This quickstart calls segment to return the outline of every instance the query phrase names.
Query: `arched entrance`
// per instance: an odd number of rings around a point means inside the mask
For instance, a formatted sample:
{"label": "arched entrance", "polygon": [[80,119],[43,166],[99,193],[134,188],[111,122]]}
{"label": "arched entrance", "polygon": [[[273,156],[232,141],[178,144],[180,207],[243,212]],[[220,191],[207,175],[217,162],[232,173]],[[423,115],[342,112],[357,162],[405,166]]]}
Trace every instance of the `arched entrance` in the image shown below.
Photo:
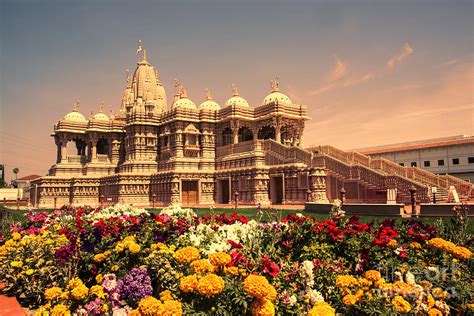
{"label": "arched entrance", "polygon": [[242,127],[239,129],[238,136],[238,143],[246,141],[253,140],[253,134],[249,127]]}
{"label": "arched entrance", "polygon": [[222,144],[223,146],[227,145],[232,144],[232,140],[233,136],[232,130],[229,128],[225,128],[222,133]]}
{"label": "arched entrance", "polygon": [[271,139],[275,139],[275,128],[267,125],[268,126],[264,126],[258,130],[258,139],[264,139],[262,140]]}

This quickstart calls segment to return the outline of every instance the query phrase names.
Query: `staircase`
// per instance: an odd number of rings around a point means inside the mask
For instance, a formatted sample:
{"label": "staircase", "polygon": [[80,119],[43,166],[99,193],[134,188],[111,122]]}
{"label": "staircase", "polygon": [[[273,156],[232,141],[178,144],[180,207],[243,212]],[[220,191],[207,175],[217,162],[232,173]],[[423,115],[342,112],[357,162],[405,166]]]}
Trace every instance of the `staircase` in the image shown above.
{"label": "staircase", "polygon": [[421,202],[429,202],[432,198],[431,187],[437,187],[437,201],[446,202],[448,198],[448,190],[451,185],[455,187],[461,200],[468,200],[473,198],[474,186],[466,181],[447,175],[437,175],[416,167],[403,167],[393,162],[383,158],[373,159],[366,155],[354,151],[348,152],[329,146],[322,146],[310,148],[306,150],[296,147],[289,147],[272,140],[264,140],[263,145],[265,156],[265,164],[270,165],[276,165],[300,163],[310,166],[323,168],[330,174],[337,178],[345,181],[352,180],[357,181],[365,187],[371,189],[384,190],[397,188],[397,202],[410,202],[410,190],[413,186],[417,191],[417,200]]}
{"label": "staircase", "polygon": [[[355,177],[366,183],[375,185],[380,188],[398,188],[398,198],[403,201],[409,200],[410,197],[409,190],[413,185],[417,190],[417,200],[424,202],[429,202],[431,198],[431,187],[437,187],[437,201],[447,201],[448,197],[448,190],[450,186],[454,186],[459,194],[461,200],[468,200],[472,198],[474,193],[473,185],[467,182],[449,175],[437,175],[422,169],[415,167],[404,167],[386,159],[382,158],[373,159],[366,155],[354,151],[348,152],[327,145],[318,147],[308,148],[313,154],[314,159],[327,168],[330,172],[338,174],[341,169],[340,164],[344,165],[346,169],[359,172]],[[353,175],[349,173],[349,179],[354,179]],[[338,162],[334,164],[334,159]]]}

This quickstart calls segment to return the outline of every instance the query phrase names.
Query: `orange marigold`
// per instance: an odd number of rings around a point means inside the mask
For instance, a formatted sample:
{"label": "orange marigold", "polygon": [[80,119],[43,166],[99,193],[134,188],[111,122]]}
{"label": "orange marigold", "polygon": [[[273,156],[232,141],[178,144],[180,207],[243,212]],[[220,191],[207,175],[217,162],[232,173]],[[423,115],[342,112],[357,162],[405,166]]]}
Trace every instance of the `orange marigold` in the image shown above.
{"label": "orange marigold", "polygon": [[208,259],[199,259],[201,260],[196,260],[192,262],[191,262],[190,266],[193,270],[195,273],[202,274],[209,272],[214,272],[215,268],[209,261]]}
{"label": "orange marigold", "polygon": [[323,301],[324,302],[316,302],[313,307],[308,313],[308,316],[335,316],[335,309],[331,307],[328,303]]}
{"label": "orange marigold", "polygon": [[183,264],[185,263],[189,263],[200,258],[199,250],[197,248],[190,246],[179,249],[173,255],[173,256],[178,262]]}
{"label": "orange marigold", "polygon": [[225,286],[225,282],[220,276],[213,274],[209,274],[199,279],[197,287],[198,292],[202,295],[209,296],[207,297],[212,296],[220,293],[224,290]]}
{"label": "orange marigold", "polygon": [[209,260],[213,266],[224,266],[228,264],[232,261],[232,259],[230,255],[224,252],[217,252],[219,253],[210,254],[209,256]]}
{"label": "orange marigold", "polygon": [[243,287],[246,294],[261,299],[265,298],[272,301],[276,299],[277,294],[275,289],[268,281],[264,276],[254,275],[249,275],[244,281]]}
{"label": "orange marigold", "polygon": [[365,272],[364,277],[368,280],[375,282],[377,282],[381,277],[381,275],[379,271],[373,270],[369,270]]}
{"label": "orange marigold", "polygon": [[275,315],[275,307],[271,301],[266,299],[254,299],[254,300],[251,304],[250,308],[251,314],[253,316],[271,316]]}
{"label": "orange marigold", "polygon": [[181,278],[180,282],[180,286],[179,286],[182,291],[186,293],[193,292],[196,288],[198,284],[198,280],[196,275],[191,275]]}

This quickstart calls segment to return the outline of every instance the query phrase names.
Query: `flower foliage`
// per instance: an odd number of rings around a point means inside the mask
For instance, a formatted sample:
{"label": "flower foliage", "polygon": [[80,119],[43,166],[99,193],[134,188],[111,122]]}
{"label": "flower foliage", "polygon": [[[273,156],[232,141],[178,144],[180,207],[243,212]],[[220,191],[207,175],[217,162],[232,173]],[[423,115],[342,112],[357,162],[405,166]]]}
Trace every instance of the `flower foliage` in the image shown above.
{"label": "flower foliage", "polygon": [[126,315],[323,315],[395,314],[430,315],[447,315],[451,313],[471,314],[473,305],[472,274],[472,247],[466,237],[465,243],[457,244],[446,234],[441,234],[432,226],[411,220],[362,223],[357,217],[347,217],[340,205],[334,208],[329,218],[321,221],[297,213],[282,219],[263,222],[248,219],[238,214],[197,216],[193,210],[173,205],[156,214],[126,205],[117,205],[106,209],[78,208],[64,208],[51,213],[39,212],[27,213],[25,221],[12,226],[9,233],[0,237],[0,278],[4,284],[3,292],[17,296],[22,304],[35,310],[38,315],[94,315],[103,314]]}

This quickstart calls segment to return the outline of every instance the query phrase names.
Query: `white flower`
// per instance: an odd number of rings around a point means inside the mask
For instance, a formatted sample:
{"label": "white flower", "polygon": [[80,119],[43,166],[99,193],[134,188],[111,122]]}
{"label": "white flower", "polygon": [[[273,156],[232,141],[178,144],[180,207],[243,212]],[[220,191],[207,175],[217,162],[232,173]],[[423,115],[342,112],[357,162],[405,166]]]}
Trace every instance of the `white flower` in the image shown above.
{"label": "white flower", "polygon": [[294,295],[293,295],[289,297],[289,304],[287,305],[292,306],[297,303],[297,297]]}

